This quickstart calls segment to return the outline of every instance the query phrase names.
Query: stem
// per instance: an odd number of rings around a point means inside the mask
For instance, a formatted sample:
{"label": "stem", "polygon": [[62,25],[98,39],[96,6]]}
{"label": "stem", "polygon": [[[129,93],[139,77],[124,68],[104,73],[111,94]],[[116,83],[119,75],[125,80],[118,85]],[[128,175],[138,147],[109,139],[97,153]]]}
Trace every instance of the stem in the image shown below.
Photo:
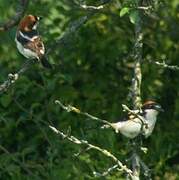
{"label": "stem", "polygon": [[[141,85],[142,77],[141,68],[142,52],[143,44],[142,39],[143,41],[142,24],[141,11],[142,10],[138,9],[138,16],[137,21],[135,24],[135,39],[134,52],[133,57],[135,62],[134,65],[134,77],[132,81],[132,98],[133,108],[135,109],[139,109],[141,106]],[[140,160],[138,154],[137,156],[138,143],[135,142],[135,140],[133,140],[132,161],[132,167],[133,175],[132,180],[139,180],[140,178]],[[139,6],[140,8],[141,0],[136,0],[136,4],[138,8]]]}
{"label": "stem", "polygon": [[[139,9],[138,11],[138,17],[137,21],[135,25],[135,37],[136,35],[135,41],[133,57],[135,62],[134,67],[134,77],[132,81],[132,100],[134,109],[137,109],[141,107],[141,85],[142,75],[141,70],[142,52],[143,44],[142,39],[143,41],[142,24],[141,13]],[[137,0],[138,7],[140,4],[140,0]]]}

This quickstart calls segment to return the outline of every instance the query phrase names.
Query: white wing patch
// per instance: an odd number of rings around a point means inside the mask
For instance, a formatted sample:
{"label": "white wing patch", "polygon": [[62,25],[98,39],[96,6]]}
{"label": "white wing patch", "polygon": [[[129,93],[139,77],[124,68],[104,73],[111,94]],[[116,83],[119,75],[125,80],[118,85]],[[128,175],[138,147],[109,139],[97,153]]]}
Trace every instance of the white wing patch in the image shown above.
{"label": "white wing patch", "polygon": [[32,39],[25,35],[20,31],[19,32],[20,36],[21,36],[27,40],[32,41]]}

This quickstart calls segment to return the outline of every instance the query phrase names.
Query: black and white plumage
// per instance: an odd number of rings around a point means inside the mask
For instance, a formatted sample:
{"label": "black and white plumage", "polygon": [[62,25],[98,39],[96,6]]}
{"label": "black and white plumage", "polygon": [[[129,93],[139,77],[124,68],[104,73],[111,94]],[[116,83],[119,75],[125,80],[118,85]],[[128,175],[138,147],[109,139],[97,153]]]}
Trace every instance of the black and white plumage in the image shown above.
{"label": "black and white plumage", "polygon": [[16,44],[19,51],[22,55],[29,59],[36,59],[41,62],[44,67],[48,68],[52,68],[52,67],[45,57],[45,48],[42,40],[38,33],[37,28],[38,23],[41,18],[37,16],[31,15],[27,15],[21,20],[18,26],[15,39]]}
{"label": "black and white plumage", "polygon": [[[149,137],[151,135],[155,126],[155,125],[159,111],[162,111],[162,109],[160,105],[153,101],[148,101],[144,103],[141,109],[143,111],[139,112],[138,110],[138,116],[140,116],[145,122],[145,124],[144,124],[140,118],[133,114],[129,113],[126,118],[124,118],[120,121],[116,123],[111,123],[111,128],[112,126],[118,134],[119,131],[122,135],[123,135],[131,139],[137,137],[141,132],[146,138]],[[105,125],[101,127],[104,128],[108,128],[110,127],[109,125]],[[145,125],[146,123],[148,125]]]}

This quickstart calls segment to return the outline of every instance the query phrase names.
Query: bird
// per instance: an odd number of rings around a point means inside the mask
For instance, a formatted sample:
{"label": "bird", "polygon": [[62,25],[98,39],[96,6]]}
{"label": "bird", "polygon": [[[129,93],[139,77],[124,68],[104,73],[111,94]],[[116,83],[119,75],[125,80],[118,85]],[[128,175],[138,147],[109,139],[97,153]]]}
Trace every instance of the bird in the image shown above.
{"label": "bird", "polygon": [[52,66],[48,61],[45,55],[45,49],[44,44],[37,30],[37,28],[39,21],[43,18],[38,16],[37,16],[29,14],[30,15],[25,15],[20,22],[17,28],[15,39],[16,44],[17,48],[22,55],[28,59],[35,59],[39,62],[40,61],[44,67],[51,69],[52,67]]}
{"label": "bird", "polygon": [[122,118],[121,119],[119,122],[114,123],[106,124],[101,127],[103,129],[112,127],[116,132],[117,133],[119,132],[126,137],[132,139],[136,137],[140,134],[142,134],[147,138],[152,134],[157,118],[158,113],[163,110],[160,104],[156,103],[157,102],[150,100],[148,100],[142,105],[141,110],[135,110],[134,113],[128,113],[126,117]]}

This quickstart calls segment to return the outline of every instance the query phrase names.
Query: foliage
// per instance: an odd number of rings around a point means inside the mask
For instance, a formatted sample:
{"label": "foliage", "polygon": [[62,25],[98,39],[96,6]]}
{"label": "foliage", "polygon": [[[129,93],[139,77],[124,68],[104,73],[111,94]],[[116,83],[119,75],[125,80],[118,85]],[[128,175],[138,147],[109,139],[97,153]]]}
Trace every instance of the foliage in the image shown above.
{"label": "foliage", "polygon": [[[50,62],[56,67],[51,71],[46,70],[39,64],[34,65],[5,93],[0,95],[0,179],[11,179],[15,180],[26,179],[60,179],[65,180],[72,179],[77,180],[94,179],[92,172],[97,171],[102,172],[114,164],[102,155],[93,151],[81,154],[78,158],[74,157],[74,153],[79,152],[81,148],[58,137],[49,129],[48,124],[53,124],[58,128],[69,131],[74,135],[107,149],[116,154],[119,159],[124,162],[127,157],[126,139],[110,130],[105,131],[98,128],[101,124],[97,123],[78,115],[65,112],[54,103],[57,98],[67,104],[71,104],[85,111],[112,122],[117,121],[123,113],[121,103],[130,105],[129,94],[133,72],[133,60],[130,56],[134,45],[134,26],[137,16],[135,9],[131,9],[131,1],[124,2],[119,0],[113,1],[90,18],[86,24],[77,32],[71,36],[67,43],[54,46],[55,40],[65,32],[68,25],[77,19],[87,14],[87,10],[81,9],[71,1],[34,0],[30,2],[26,13],[36,14],[44,17],[39,29],[47,48],[54,48],[49,55]],[[148,153],[140,155],[152,170],[154,179],[178,179],[179,163],[179,130],[179,84],[179,72],[158,66],[152,62],[165,60],[167,64],[178,65],[179,49],[179,0],[173,0],[168,2],[156,2],[153,10],[143,14],[143,25],[144,41],[142,71],[143,76],[142,83],[142,99],[155,98],[163,107],[165,111],[159,118],[153,134],[150,138],[144,141],[144,145],[148,148]],[[1,71],[0,82],[4,81],[9,73],[19,70],[25,59],[17,51],[14,41],[16,27],[6,32],[0,32],[0,67]],[[0,0],[0,22],[4,21],[14,14],[17,2],[13,1]],[[110,180],[125,179],[118,171],[105,178]],[[99,5],[101,1],[90,0],[87,5]]]}

